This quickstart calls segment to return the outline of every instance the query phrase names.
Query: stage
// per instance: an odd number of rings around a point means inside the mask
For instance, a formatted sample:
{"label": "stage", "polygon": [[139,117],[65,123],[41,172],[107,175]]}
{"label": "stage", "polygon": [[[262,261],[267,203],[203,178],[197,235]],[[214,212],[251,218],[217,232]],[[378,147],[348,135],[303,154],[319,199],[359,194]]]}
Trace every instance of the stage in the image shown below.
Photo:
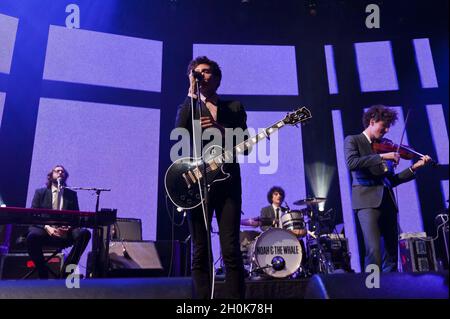
{"label": "stage", "polygon": [[[304,299],[425,299],[448,299],[448,273],[391,273],[381,275],[378,287],[367,287],[368,274],[346,274],[316,275],[308,279],[274,279],[246,280],[246,300]],[[80,280],[79,287],[67,288],[65,280],[6,280],[0,281],[0,299],[7,299],[192,299],[192,286],[190,277],[176,277],[172,278],[119,278],[89,279]],[[215,299],[226,299],[226,284],[222,281],[216,281]],[[72,280],[72,286],[76,286]]]}

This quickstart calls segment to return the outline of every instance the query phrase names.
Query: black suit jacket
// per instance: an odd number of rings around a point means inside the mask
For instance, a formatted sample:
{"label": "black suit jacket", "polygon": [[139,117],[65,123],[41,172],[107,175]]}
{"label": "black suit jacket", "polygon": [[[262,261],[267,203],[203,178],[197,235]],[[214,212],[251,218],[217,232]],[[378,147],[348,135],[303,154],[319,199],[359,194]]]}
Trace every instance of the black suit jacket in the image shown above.
{"label": "black suit jacket", "polygon": [[383,198],[383,194],[386,187],[384,179],[388,180],[390,185],[388,189],[395,205],[394,195],[391,188],[415,178],[415,174],[408,168],[397,174],[387,173],[380,176],[372,174],[373,169],[377,170],[382,165],[382,161],[380,154],[375,154],[372,150],[371,145],[365,135],[361,133],[358,135],[350,135],[345,138],[344,148],[346,163],[348,168],[351,172],[352,178],[352,208],[356,210],[366,208],[376,208],[380,206]]}
{"label": "black suit jacket", "polygon": [[[52,193],[51,188],[41,188],[36,190],[33,199],[32,204],[32,208],[41,208],[52,209]],[[62,209],[67,210],[72,210],[79,211],[79,205],[77,195],[75,191],[68,189],[64,189],[63,194],[63,205]]]}
{"label": "black suit jacket", "polygon": [[[275,221],[276,217],[276,213],[272,205],[268,205],[270,206],[263,207],[261,210],[260,215],[261,219],[263,219]],[[285,211],[285,209],[281,207],[280,206],[279,216],[277,217],[281,218],[282,215]],[[261,230],[265,231],[266,230],[270,228],[270,226],[261,226]]]}

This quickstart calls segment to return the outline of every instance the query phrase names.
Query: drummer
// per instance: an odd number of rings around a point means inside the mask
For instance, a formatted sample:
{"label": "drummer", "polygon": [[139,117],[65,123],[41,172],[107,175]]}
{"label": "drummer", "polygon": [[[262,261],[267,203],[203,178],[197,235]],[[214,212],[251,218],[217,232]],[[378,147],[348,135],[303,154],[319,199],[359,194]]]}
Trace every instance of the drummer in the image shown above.
{"label": "drummer", "polygon": [[287,209],[281,206],[284,201],[285,197],[285,193],[284,189],[278,186],[273,186],[267,194],[267,199],[270,205],[262,208],[260,214],[261,222],[261,230],[265,231],[271,227],[281,228],[280,217]]}

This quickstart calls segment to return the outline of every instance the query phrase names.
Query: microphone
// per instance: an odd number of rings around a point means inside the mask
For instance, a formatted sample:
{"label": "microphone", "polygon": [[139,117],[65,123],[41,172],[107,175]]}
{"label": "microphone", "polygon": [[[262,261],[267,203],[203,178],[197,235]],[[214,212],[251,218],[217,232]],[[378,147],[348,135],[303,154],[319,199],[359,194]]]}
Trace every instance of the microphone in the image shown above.
{"label": "microphone", "polygon": [[291,211],[289,206],[285,200],[284,202],[286,206],[287,210],[287,211]]}
{"label": "microphone", "polygon": [[194,70],[192,70],[192,73],[191,73],[194,78],[195,79],[199,81],[202,81],[204,78],[203,74],[199,72],[197,72]]}
{"label": "microphone", "polygon": [[62,179],[63,178],[59,177],[57,179],[57,185],[58,191],[61,190],[61,185],[62,187],[61,183],[62,185],[61,181],[62,183]]}

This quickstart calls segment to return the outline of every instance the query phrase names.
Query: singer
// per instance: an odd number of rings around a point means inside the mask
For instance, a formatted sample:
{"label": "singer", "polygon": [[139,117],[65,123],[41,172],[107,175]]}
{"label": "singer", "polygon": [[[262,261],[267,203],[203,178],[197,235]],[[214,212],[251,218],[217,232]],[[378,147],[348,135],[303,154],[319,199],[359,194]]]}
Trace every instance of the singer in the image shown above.
{"label": "singer", "polygon": [[[43,246],[59,247],[64,248],[74,245],[63,265],[62,276],[64,279],[67,275],[66,271],[66,266],[72,264],[78,264],[79,260],[85,249],[91,237],[89,230],[81,228],[75,228],[46,225],[43,227],[39,225],[35,225],[29,227],[29,232],[27,236],[27,247],[30,257],[36,266],[38,273],[40,279],[48,279],[48,269],[44,261],[43,250]],[[58,210],[79,210],[78,198],[76,192],[65,188],[69,174],[65,168],[61,165],[56,165],[47,175],[46,187],[38,189],[35,192],[32,203],[32,208],[42,208]]]}
{"label": "singer", "polygon": [[[227,101],[220,99],[216,93],[221,81],[222,75],[219,64],[203,56],[195,58],[188,66],[188,73],[190,84],[188,96],[178,109],[176,121],[176,126],[187,129],[192,140],[193,136],[191,113],[191,98],[195,99],[193,104],[197,106],[197,99],[201,99],[201,117],[196,107],[194,113],[195,120],[200,120],[200,130],[206,130],[210,128],[215,128],[222,133],[225,128],[241,128],[243,132],[247,130],[246,113],[242,104],[237,101]],[[210,225],[213,212],[216,214],[219,230],[221,249],[226,271],[226,282],[229,298],[245,298],[244,269],[240,248],[239,237],[241,213],[241,180],[239,163],[235,161],[224,165],[224,170],[232,175],[230,179],[213,185],[208,195],[208,220]],[[188,218],[189,228],[193,244],[192,273],[195,298],[208,299],[211,295],[212,285],[209,274],[209,270],[212,265],[212,260],[208,260],[208,252],[207,235],[202,206],[189,211]],[[200,97],[196,91],[196,80],[200,85]],[[210,141],[205,141],[206,146]]]}

